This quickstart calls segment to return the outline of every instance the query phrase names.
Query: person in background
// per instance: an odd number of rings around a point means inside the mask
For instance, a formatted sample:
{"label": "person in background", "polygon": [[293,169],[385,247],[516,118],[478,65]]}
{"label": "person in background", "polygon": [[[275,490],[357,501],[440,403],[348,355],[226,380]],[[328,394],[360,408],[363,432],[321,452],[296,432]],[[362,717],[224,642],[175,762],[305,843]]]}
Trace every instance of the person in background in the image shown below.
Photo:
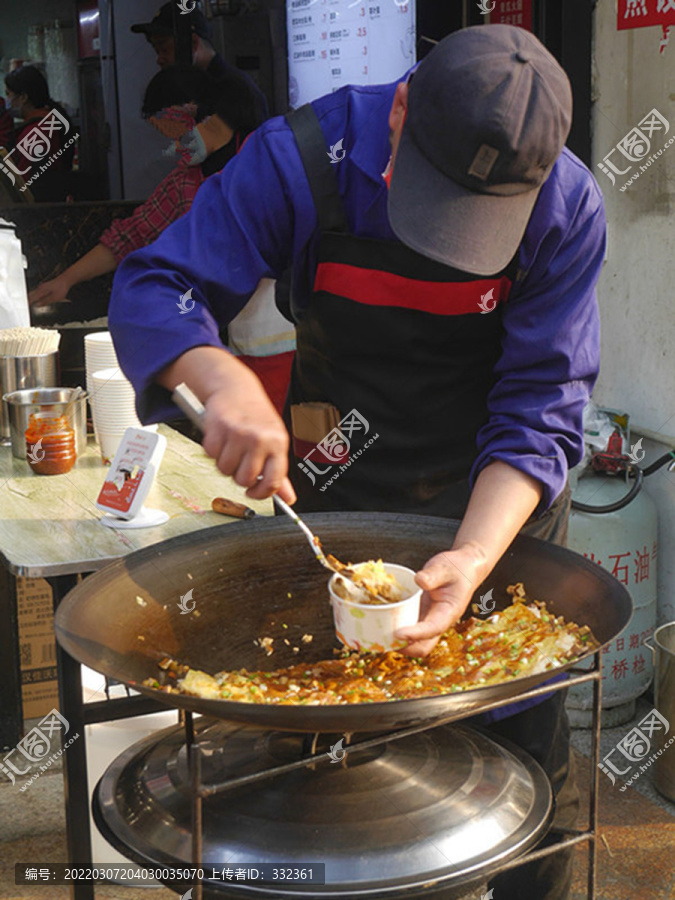
{"label": "person in background", "polygon": [[[11,113],[7,110],[4,97],[0,97],[0,163],[6,170],[0,178],[0,205],[28,202],[34,202],[34,198],[21,175],[4,166],[4,160],[8,152],[12,150],[14,141],[14,121]],[[12,177],[3,177],[9,173]]]}
{"label": "person in background", "polygon": [[5,99],[0,96],[0,146],[10,150],[13,145],[13,141],[14,123],[11,114],[7,109]]}
{"label": "person in background", "polygon": [[136,208],[130,217],[115,219],[101,236],[97,245],[57,277],[44,282],[29,293],[29,304],[37,307],[67,301],[70,289],[75,285],[115,270],[121,261],[130,253],[153,242],[169,224],[187,212],[199,187],[208,176],[220,170],[235,154],[246,136],[258,124],[252,111],[252,99],[247,87],[241,80],[214,80],[196,67],[175,65],[161,71],[147,85],[141,114],[170,142],[164,154],[176,157],[177,165],[160,183],[147,200]]}
{"label": "person in background", "polygon": [[[29,171],[21,171],[25,182],[30,182],[31,193],[37,202],[63,202],[72,191],[71,176],[75,148],[73,144],[68,145],[67,135],[72,131],[72,125],[63,107],[50,97],[47,80],[35,66],[23,66],[5,75],[6,97],[15,116],[23,120],[14,135],[13,142],[14,147],[27,139],[41,120],[54,110],[68,123],[67,129],[52,129],[49,138],[49,151],[44,158],[51,160],[46,171],[41,171],[41,162],[31,161],[22,155],[22,167],[28,166]],[[40,176],[31,181],[33,175]]]}
{"label": "person in background", "polygon": [[[151,196],[128,217],[114,220],[93,248],[58,276],[42,283],[29,294],[29,304],[34,308],[68,301],[68,294],[74,285],[113,271],[127,255],[153,242],[165,228],[188,211],[199,188],[206,178],[222,169],[235,155],[248,134],[260,124],[249,86],[237,75],[214,80],[195,66],[174,65],[160,71],[149,83],[144,96],[143,115],[170,142],[165,154],[177,157],[177,166],[160,183]],[[295,346],[293,327],[276,311],[270,279],[264,279],[239,320],[230,324],[230,344],[234,352],[259,375],[270,397],[279,410],[283,406]],[[184,302],[184,313],[188,312],[191,300],[188,296]]]}
{"label": "person in background", "polygon": [[[263,121],[269,114],[267,101],[264,94],[251,78],[240,70],[226,62],[222,56],[217,53],[211,42],[212,34],[208,21],[201,11],[195,8],[187,15],[192,33],[192,63],[213,77],[219,77],[236,74],[245,79],[255,98],[256,115]],[[167,2],[161,6],[150,22],[136,24],[130,27],[132,32],[145,34],[147,40],[152,46],[157,56],[157,64],[162,68],[175,64],[176,58],[173,3]]]}

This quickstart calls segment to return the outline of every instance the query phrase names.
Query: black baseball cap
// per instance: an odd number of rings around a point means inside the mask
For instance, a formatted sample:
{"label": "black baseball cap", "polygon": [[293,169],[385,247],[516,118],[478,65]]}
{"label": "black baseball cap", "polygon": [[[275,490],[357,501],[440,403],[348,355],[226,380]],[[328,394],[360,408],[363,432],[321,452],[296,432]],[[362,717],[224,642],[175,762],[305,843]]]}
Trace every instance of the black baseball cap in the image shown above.
{"label": "black baseball cap", "polygon": [[509,25],[482,25],[460,30],[443,39],[419,65],[409,85],[407,113],[394,163],[387,209],[392,229],[402,242],[429,258],[475,274],[492,275],[506,267],[520,244],[539,192],[564,147],[572,120],[572,95],[568,77],[550,52],[529,31]]}
{"label": "black baseball cap", "polygon": [[[131,26],[131,31],[135,33],[144,33],[148,39],[153,35],[174,35],[174,25],[173,2],[167,2],[161,6],[151,21],[146,23],[139,23]],[[207,40],[211,40],[211,31],[208,21],[202,12],[195,8],[190,12],[186,14],[191,27],[192,32]]]}

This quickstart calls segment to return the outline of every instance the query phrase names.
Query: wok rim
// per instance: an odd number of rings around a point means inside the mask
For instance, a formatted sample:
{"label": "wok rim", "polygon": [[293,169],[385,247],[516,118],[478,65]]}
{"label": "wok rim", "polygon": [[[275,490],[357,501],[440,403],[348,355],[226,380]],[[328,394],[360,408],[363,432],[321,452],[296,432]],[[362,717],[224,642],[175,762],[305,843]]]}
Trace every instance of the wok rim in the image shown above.
{"label": "wok rim", "polygon": [[[415,726],[425,723],[447,724],[482,713],[480,696],[494,692],[496,685],[486,685],[465,691],[409,699],[319,706],[268,704],[259,704],[240,701],[206,699],[182,694],[170,694],[127,679],[121,679],[118,674],[109,676],[126,683],[130,688],[171,708],[180,708],[218,718],[264,728],[303,732],[340,732],[345,729],[334,722],[353,712],[376,720],[371,729],[355,726],[354,731],[377,731]],[[218,525],[170,538],[120,557],[86,578],[65,595],[55,614],[54,623],[56,637],[61,647],[80,663],[106,675],[82,646],[79,638],[71,633],[65,625],[71,610],[80,600],[80,594],[90,595],[99,581],[105,584],[132,566],[141,566],[176,549],[193,545],[198,537],[204,544],[219,538],[225,540],[235,526],[238,534],[265,532],[285,532],[301,541],[297,527],[285,517],[256,517],[231,525]],[[633,609],[632,599],[626,588],[606,570],[570,549],[524,535],[517,535],[500,559],[517,550],[545,546],[552,557],[567,558],[610,588],[618,618],[624,613],[621,627],[597,648],[572,661],[547,672],[512,679],[496,686],[510,688],[500,699],[516,704],[523,692],[563,675],[569,669],[580,665],[608,645],[628,625]],[[403,522],[432,528],[447,523],[450,545],[459,524],[458,520],[401,513],[347,511],[331,513],[309,513],[302,516],[315,533],[332,517],[339,517],[338,526],[347,527],[350,521],[381,526]],[[469,697],[477,702],[458,715],[439,709],[447,703],[448,697]],[[309,727],[302,722],[309,715],[323,725]],[[394,725],[381,727],[382,718],[394,720]],[[619,595],[624,600],[623,608],[616,608]],[[422,707],[440,708],[432,715]],[[510,690],[514,685],[518,685],[518,692]]]}

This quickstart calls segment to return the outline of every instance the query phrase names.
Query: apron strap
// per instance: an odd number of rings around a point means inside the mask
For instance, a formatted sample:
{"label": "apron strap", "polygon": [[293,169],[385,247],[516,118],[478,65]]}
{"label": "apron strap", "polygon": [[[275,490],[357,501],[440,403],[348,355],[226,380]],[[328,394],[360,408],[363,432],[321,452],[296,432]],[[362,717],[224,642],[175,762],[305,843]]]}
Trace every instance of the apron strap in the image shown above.
{"label": "apron strap", "polygon": [[311,104],[307,103],[285,117],[294,135],[313,198],[321,231],[331,231],[348,232],[347,221],[334,168],[326,158],[328,154],[325,138],[315,111]]}

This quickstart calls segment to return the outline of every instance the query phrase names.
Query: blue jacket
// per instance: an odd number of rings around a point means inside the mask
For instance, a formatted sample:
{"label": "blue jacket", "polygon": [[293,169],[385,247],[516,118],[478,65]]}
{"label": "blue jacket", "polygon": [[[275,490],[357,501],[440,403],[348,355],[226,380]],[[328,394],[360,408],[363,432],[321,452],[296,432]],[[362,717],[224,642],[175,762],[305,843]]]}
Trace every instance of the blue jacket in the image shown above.
{"label": "blue jacket", "polygon": [[[169,227],[155,243],[128,256],[117,270],[108,318],[121,366],[137,391],[139,417],[146,423],[177,415],[167,392],[153,382],[157,373],[192,346],[220,345],[219,328],[240,312],[262,277],[278,277],[292,261],[301,292],[301,303],[307,303],[316,265],[317,217],[293,135],[283,117],[270,119],[250,137],[237,157],[201,186],[190,212]],[[489,421],[479,432],[472,481],[488,462],[499,459],[539,480],[545,488],[540,511],[546,510],[564,487],[568,469],[582,457],[582,412],[597,376],[599,364],[599,319],[594,289],[605,254],[605,222],[601,191],[587,168],[565,149],[540,192],[519,250],[517,275],[503,310],[503,353],[496,367],[497,381],[489,396]],[[335,167],[350,227],[356,236],[395,240],[387,219],[387,188],[381,176],[390,155],[388,119],[396,84],[380,86],[346,87],[314,103],[329,148],[341,141],[345,156]],[[191,288],[195,306],[189,313],[180,314],[180,297]]]}

